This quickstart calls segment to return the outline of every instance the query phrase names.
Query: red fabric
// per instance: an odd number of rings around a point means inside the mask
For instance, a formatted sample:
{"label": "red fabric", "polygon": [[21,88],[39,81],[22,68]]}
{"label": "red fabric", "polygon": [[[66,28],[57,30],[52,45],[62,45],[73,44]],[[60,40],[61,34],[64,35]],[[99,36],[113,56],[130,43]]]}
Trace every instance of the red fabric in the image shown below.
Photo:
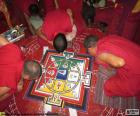
{"label": "red fabric", "polygon": [[99,22],[97,21],[108,23],[106,24],[110,24],[110,23],[112,20],[114,12],[114,7],[110,7],[103,9],[97,8],[96,11],[95,21],[96,21]]}
{"label": "red fabric", "polygon": [[[133,43],[121,37],[113,35],[111,35],[99,40],[99,41],[97,45],[97,55],[101,54],[102,53],[110,53],[120,57],[124,59],[126,64],[122,67],[117,69],[117,75],[113,77],[112,77],[108,80],[107,81],[105,85],[105,93],[110,96],[134,96],[140,94],[140,70],[139,72],[140,66],[140,47]],[[100,64],[102,63],[97,62]]]}
{"label": "red fabric", "polygon": [[129,16],[125,23],[124,28],[122,34],[122,36],[129,39],[134,41],[135,36],[137,35],[137,31],[139,27],[140,23],[140,12],[136,13],[134,13]]}
{"label": "red fabric", "polygon": [[16,45],[12,44],[7,44],[7,45],[0,47],[0,85],[1,87],[5,86],[11,88],[11,92],[17,91],[16,90],[17,88],[17,84],[21,77],[21,73],[23,65],[23,58],[20,50]]}
{"label": "red fabric", "polygon": [[108,27],[108,33],[111,34],[117,34],[118,36],[119,32],[119,28],[122,17],[124,14],[123,15],[124,10],[123,6],[121,4],[117,5],[117,7],[112,10],[114,12],[111,13],[110,11],[109,15],[112,14],[114,15],[111,17],[111,20]]}
{"label": "red fabric", "polygon": [[71,32],[72,30],[72,26],[69,15],[68,15],[66,11],[62,10],[56,10],[48,12],[45,18],[44,23],[42,27],[42,32],[46,35],[48,40],[53,40],[54,36],[59,33]]}
{"label": "red fabric", "polygon": [[59,7],[63,9],[65,9],[69,8],[74,1],[75,0],[58,0]]}
{"label": "red fabric", "polygon": [[44,0],[44,8],[47,15],[47,12],[55,9],[55,7],[54,0]]}
{"label": "red fabric", "polygon": [[78,31],[78,33],[81,33],[86,26],[81,14],[82,4],[82,0],[58,0],[58,2],[60,9],[65,9],[65,10],[69,8],[72,10],[73,15],[74,19],[74,23],[76,24]]}

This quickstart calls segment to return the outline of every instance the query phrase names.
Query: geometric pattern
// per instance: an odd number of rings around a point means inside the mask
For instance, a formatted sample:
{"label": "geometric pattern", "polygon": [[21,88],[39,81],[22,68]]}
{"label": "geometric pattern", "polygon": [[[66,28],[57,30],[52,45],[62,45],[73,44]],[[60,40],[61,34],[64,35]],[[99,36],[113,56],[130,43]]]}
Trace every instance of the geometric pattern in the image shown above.
{"label": "geometric pattern", "polygon": [[70,107],[78,109],[86,110],[86,103],[87,103],[89,87],[90,87],[92,74],[91,75],[93,61],[93,57],[83,54],[85,55],[76,55],[72,52],[65,52],[61,54],[54,51],[48,50],[44,56],[42,62],[42,68],[43,72],[41,76],[38,80],[34,81],[30,84],[30,88],[27,93],[28,98],[36,98],[44,100],[45,103],[48,104],[61,107]]}

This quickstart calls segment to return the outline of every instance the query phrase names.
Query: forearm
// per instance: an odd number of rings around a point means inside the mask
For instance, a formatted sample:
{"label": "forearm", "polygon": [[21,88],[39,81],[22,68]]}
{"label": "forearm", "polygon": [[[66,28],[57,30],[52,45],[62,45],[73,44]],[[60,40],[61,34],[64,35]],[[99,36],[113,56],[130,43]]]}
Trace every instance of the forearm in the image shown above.
{"label": "forearm", "polygon": [[11,22],[9,13],[7,13],[9,12],[5,13],[6,20],[9,27],[12,28],[12,23]]}
{"label": "forearm", "polygon": [[21,79],[18,83],[17,88],[17,92],[18,92],[22,91],[23,87],[23,79]]}
{"label": "forearm", "polygon": [[101,61],[108,64],[112,67],[117,68],[123,67],[125,64],[125,60],[123,58],[116,56],[112,54],[107,53],[103,53],[99,55],[97,59],[100,61]]}
{"label": "forearm", "polygon": [[73,25],[72,32],[67,33],[66,36],[67,41],[71,41],[75,38],[77,33],[77,29],[75,25]]}
{"label": "forearm", "polygon": [[1,35],[0,36],[0,47],[8,44],[10,42],[8,40]]}
{"label": "forearm", "polygon": [[58,0],[54,0],[55,8],[58,9],[59,7]]}
{"label": "forearm", "polygon": [[6,20],[7,23],[10,28],[12,27],[12,24],[10,20],[10,15],[8,11],[7,7],[4,1],[3,0],[0,7],[0,11],[3,12],[4,16],[5,16]]}
{"label": "forearm", "polygon": [[11,94],[7,93],[1,96],[0,97],[0,101],[2,101],[9,97]]}
{"label": "forearm", "polygon": [[71,10],[69,7],[66,11],[70,18],[71,23],[73,26],[74,23],[72,10]]}
{"label": "forearm", "polygon": [[41,38],[46,41],[50,44],[52,44],[52,41],[49,41],[46,36],[42,33],[41,29],[38,29],[36,32],[37,35]]}

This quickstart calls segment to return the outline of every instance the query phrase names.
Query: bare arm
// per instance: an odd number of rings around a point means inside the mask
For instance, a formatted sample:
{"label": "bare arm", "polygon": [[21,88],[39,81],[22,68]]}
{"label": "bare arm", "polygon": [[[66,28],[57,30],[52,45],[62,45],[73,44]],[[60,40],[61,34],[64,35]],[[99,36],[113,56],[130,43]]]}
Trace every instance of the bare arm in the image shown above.
{"label": "bare arm", "polygon": [[17,87],[17,91],[20,92],[23,88],[23,79],[22,79],[18,82]]}
{"label": "bare arm", "polygon": [[10,91],[10,88],[6,87],[0,87],[0,101],[1,101],[9,97],[11,94],[7,93]]}
{"label": "bare arm", "polygon": [[46,36],[42,33],[41,28],[41,26],[36,32],[37,35],[41,38],[48,42],[49,44],[53,45],[53,42],[48,40]]}
{"label": "bare arm", "polygon": [[58,9],[59,7],[58,0],[54,0],[55,8]]}
{"label": "bare arm", "polygon": [[73,26],[74,23],[73,18],[73,14],[71,9],[69,8],[66,10],[70,18],[71,23]]}
{"label": "bare arm", "polygon": [[9,43],[9,41],[5,38],[2,36],[0,36],[0,47],[5,45]]}
{"label": "bare arm", "polygon": [[2,1],[2,5],[0,7],[0,11],[3,12],[4,16],[5,16],[6,20],[7,23],[10,28],[12,27],[12,24],[10,19],[10,15],[7,8],[6,4]]}
{"label": "bare arm", "polygon": [[99,60],[104,62],[112,66],[113,67],[117,68],[121,67],[125,65],[125,62],[123,58],[116,56],[112,54],[107,53],[103,53],[99,55],[97,59],[99,59]]}

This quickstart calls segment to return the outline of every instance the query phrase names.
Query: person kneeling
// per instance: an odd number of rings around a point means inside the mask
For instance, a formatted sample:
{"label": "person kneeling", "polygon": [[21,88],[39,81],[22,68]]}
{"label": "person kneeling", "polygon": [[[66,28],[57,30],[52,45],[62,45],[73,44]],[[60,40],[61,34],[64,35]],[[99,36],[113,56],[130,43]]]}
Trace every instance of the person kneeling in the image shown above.
{"label": "person kneeling", "polygon": [[19,47],[16,45],[12,43],[8,43],[10,42],[4,38],[5,37],[0,36],[0,71],[0,101],[4,100],[12,94],[16,92],[18,92],[22,90],[23,86],[23,80],[26,79],[31,80],[36,79],[41,76],[42,72],[42,68],[40,64],[37,61],[33,60],[26,60],[26,62],[23,58],[23,56]]}

